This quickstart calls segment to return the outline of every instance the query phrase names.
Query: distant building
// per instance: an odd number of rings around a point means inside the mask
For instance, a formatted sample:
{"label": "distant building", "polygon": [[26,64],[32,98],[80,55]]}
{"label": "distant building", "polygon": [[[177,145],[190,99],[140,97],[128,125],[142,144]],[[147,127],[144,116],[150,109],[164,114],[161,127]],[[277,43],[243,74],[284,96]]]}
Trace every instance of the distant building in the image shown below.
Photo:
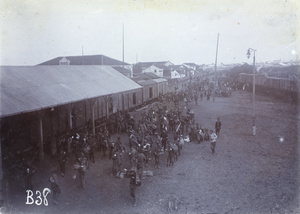
{"label": "distant building", "polygon": [[163,68],[160,66],[150,65],[152,66],[150,66],[147,68],[143,70],[142,69],[142,73],[152,73],[160,77],[163,77],[163,74],[164,68]]}
{"label": "distant building", "polygon": [[180,73],[181,69],[180,70],[180,65],[172,65],[170,66],[169,66],[167,70],[164,70],[164,77],[169,80],[170,79],[177,79],[181,77]]}
{"label": "distant building", "polygon": [[186,67],[195,71],[198,70],[199,65],[198,65],[194,63],[183,63],[182,65]]}
{"label": "distant building", "polygon": [[60,61],[59,59],[59,65],[70,65],[70,60],[66,59],[68,58],[63,57]]}
{"label": "distant building", "polygon": [[145,73],[150,72],[162,77],[163,77],[163,73],[164,69],[166,69],[171,65],[175,65],[169,61],[162,61],[160,62],[140,62],[134,65],[133,66],[133,72],[134,74],[139,73]]}
{"label": "distant building", "polygon": [[119,67],[125,69],[115,69],[117,70],[126,76],[128,75],[128,70],[129,70],[131,74],[132,69],[132,65],[106,56],[104,55],[84,55],[80,56],[71,56],[57,57],[47,61],[38,64],[38,66],[45,65],[106,65],[111,66],[115,68]]}
{"label": "distant building", "polygon": [[131,76],[132,78],[132,70],[130,69],[125,68],[121,67],[112,66],[112,68],[113,68],[121,73],[126,76],[130,78]]}
{"label": "distant building", "polygon": [[134,74],[132,78],[132,79],[136,81],[141,80],[148,80],[153,79],[157,79],[161,78],[159,76],[152,73],[137,73],[139,74]]}

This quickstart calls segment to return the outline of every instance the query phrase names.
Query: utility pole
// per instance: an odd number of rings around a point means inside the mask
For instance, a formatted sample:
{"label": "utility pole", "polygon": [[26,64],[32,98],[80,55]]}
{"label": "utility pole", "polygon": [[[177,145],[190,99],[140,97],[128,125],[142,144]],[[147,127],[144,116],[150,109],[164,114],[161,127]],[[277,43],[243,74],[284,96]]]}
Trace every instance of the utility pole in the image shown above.
{"label": "utility pole", "polygon": [[247,51],[247,54],[246,54],[249,59],[251,55],[251,50],[253,53],[253,101],[252,99],[253,105],[253,119],[252,117],[253,121],[253,136],[257,135],[256,134],[256,118],[255,101],[255,73],[256,69],[255,60],[255,56],[256,50],[251,48],[250,47]]}
{"label": "utility pole", "polygon": [[124,24],[123,22],[122,29],[122,49],[123,63],[123,69],[124,67]]}
{"label": "utility pole", "polygon": [[215,74],[217,70],[217,64],[218,50],[219,37],[219,33],[218,32],[217,41],[216,53],[215,62]]}

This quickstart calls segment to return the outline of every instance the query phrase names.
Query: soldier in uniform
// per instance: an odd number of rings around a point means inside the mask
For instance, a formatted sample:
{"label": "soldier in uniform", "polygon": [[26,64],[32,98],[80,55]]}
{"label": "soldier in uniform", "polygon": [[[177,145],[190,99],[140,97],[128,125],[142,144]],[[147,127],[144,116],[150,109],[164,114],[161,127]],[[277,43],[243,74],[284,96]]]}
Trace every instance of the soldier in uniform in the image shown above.
{"label": "soldier in uniform", "polygon": [[54,204],[58,204],[58,199],[61,193],[61,190],[56,171],[54,171],[51,176],[49,180],[50,180],[52,193],[53,193],[53,202]]}
{"label": "soldier in uniform", "polygon": [[129,153],[131,167],[135,167],[136,169],[137,161],[137,152],[135,148],[133,147],[132,147]]}
{"label": "soldier in uniform", "polygon": [[128,127],[129,125],[134,131],[135,129],[135,121],[133,117],[134,116],[130,116],[128,123]]}
{"label": "soldier in uniform", "polygon": [[154,156],[155,164],[155,168],[160,168],[159,165],[160,160],[159,162],[162,147],[161,140],[160,136],[156,133],[156,137],[153,147]]}
{"label": "soldier in uniform", "polygon": [[126,172],[126,174],[130,179],[130,194],[134,201],[134,206],[136,206],[136,187],[141,185],[141,181],[137,172],[136,168],[131,168],[130,170]]}
{"label": "soldier in uniform", "polygon": [[106,157],[106,153],[108,146],[108,139],[109,135],[107,130],[105,129],[101,131],[99,135],[100,146],[100,150],[102,150],[103,156],[102,156],[103,158]]}
{"label": "soldier in uniform", "polygon": [[141,147],[138,152],[137,159],[137,171],[139,178],[142,178],[143,180],[143,169],[145,164],[146,158],[144,154],[141,149]]}
{"label": "soldier in uniform", "polygon": [[213,155],[215,152],[216,143],[217,135],[212,131],[214,130],[210,130],[210,145],[212,153]]}
{"label": "soldier in uniform", "polygon": [[215,132],[218,137],[219,137],[220,134],[221,124],[220,118],[217,118],[217,120],[215,124]]}
{"label": "soldier in uniform", "polygon": [[93,162],[94,163],[95,163],[95,159],[94,154],[96,145],[95,141],[95,137],[96,136],[92,135],[88,138],[87,144],[88,142],[88,156],[89,160]]}
{"label": "soldier in uniform", "polygon": [[167,145],[168,135],[166,131],[164,129],[161,135],[162,141],[162,145],[164,149],[165,152]]}
{"label": "soldier in uniform", "polygon": [[174,159],[173,155],[174,157],[174,152],[170,142],[168,142],[167,153],[167,166],[171,166],[172,164],[172,167],[174,163]]}
{"label": "soldier in uniform", "polygon": [[150,148],[151,146],[150,142],[145,138],[144,141],[143,146],[142,150],[143,148],[143,152],[146,158],[145,165],[147,167],[149,159]]}
{"label": "soldier in uniform", "polygon": [[115,150],[113,156],[112,155],[113,162],[112,173],[117,177],[119,177],[121,172],[121,151]]}
{"label": "soldier in uniform", "polygon": [[118,135],[117,140],[115,143],[115,150],[117,150],[121,152],[125,150],[125,148],[122,142],[121,141],[119,136]]}
{"label": "soldier in uniform", "polygon": [[78,167],[79,181],[80,183],[79,188],[81,189],[85,189],[86,185],[85,187],[85,174],[87,167],[87,161],[88,161],[86,156],[85,156],[83,152],[82,151],[81,155],[78,160],[79,168]]}
{"label": "soldier in uniform", "polygon": [[106,139],[106,143],[108,147],[109,151],[109,159],[113,159],[112,158],[115,147],[115,145],[111,137],[108,137],[108,139]]}
{"label": "soldier in uniform", "polygon": [[175,134],[174,136],[174,140],[178,148],[178,153],[177,151],[178,156],[180,156],[182,148],[183,148],[184,142],[183,136],[181,134],[178,138]]}
{"label": "soldier in uniform", "polygon": [[67,152],[62,148],[61,147],[58,160],[59,164],[62,177],[64,177],[65,173],[65,166],[67,162],[68,158]]}
{"label": "soldier in uniform", "polygon": [[35,171],[30,165],[29,163],[27,167],[26,166],[25,177],[25,186],[26,190],[33,190],[32,179],[33,175],[35,172]]}

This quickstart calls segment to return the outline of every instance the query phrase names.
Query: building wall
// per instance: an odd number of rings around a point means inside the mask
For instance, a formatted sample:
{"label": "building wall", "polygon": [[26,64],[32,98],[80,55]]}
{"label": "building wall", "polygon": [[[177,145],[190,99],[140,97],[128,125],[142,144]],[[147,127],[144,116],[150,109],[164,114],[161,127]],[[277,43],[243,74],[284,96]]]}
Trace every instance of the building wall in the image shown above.
{"label": "building wall", "polygon": [[157,67],[152,65],[152,66],[149,67],[143,70],[142,73],[146,73],[148,72],[153,73],[160,77],[163,77],[163,69]]}
{"label": "building wall", "polygon": [[171,71],[171,79],[180,78],[180,74],[176,71]]}
{"label": "building wall", "polygon": [[174,64],[170,62],[166,62],[165,65],[166,66],[174,65]]}

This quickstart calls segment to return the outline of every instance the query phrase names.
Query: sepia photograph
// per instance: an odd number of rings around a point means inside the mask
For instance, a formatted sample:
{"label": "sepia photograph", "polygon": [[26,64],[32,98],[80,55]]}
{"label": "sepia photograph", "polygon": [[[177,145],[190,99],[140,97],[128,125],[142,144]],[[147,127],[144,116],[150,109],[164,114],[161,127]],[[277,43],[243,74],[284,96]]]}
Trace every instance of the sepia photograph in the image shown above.
{"label": "sepia photograph", "polygon": [[0,214],[222,214],[300,214],[300,208],[300,105],[300,17],[300,2],[296,0],[60,0],[0,0]]}

